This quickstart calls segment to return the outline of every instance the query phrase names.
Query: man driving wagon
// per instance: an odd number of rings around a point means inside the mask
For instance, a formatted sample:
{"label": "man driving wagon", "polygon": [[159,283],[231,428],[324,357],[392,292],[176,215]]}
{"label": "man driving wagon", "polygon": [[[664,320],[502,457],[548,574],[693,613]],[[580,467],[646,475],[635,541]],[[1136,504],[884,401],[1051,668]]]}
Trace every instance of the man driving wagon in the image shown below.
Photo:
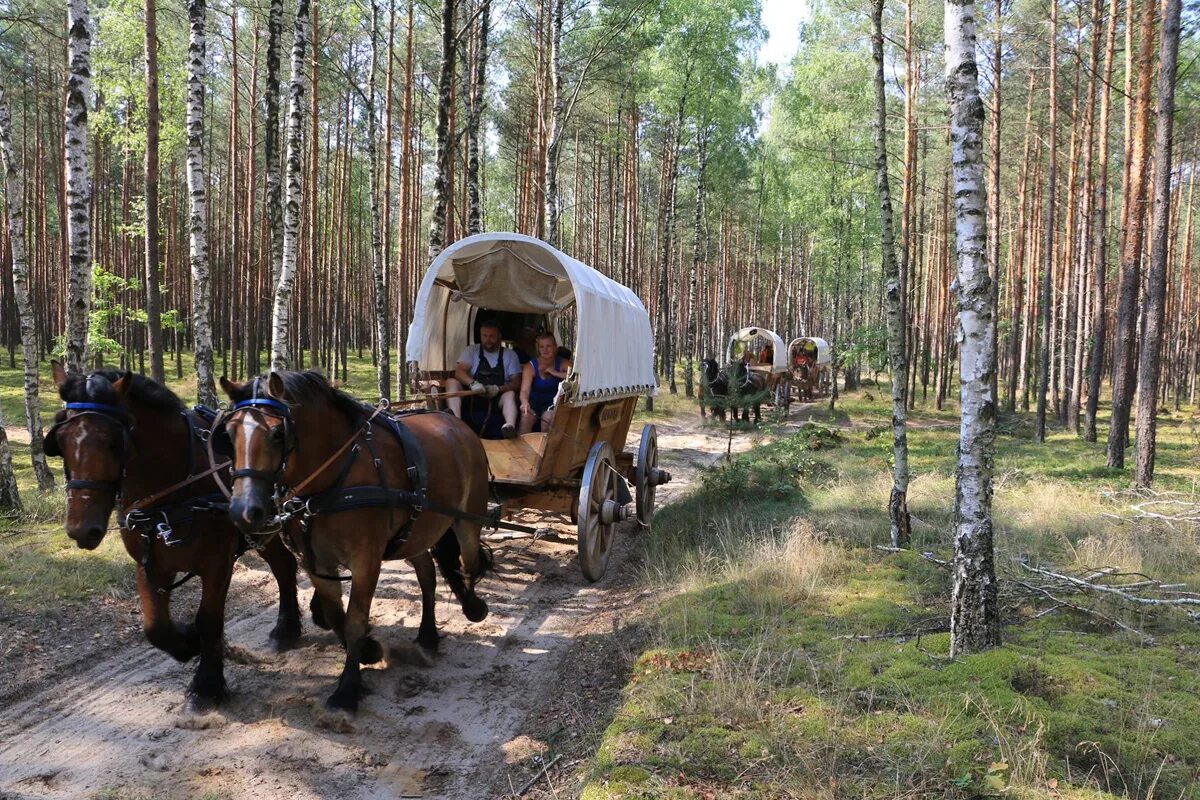
{"label": "man driving wagon", "polygon": [[491,415],[493,401],[497,402],[504,421],[500,431],[504,438],[516,438],[517,408],[516,393],[521,386],[523,371],[516,352],[502,346],[500,325],[489,320],[480,326],[479,343],[468,345],[459,357],[453,377],[446,380],[446,389],[451,395],[446,401],[449,409],[456,417],[463,418],[461,397],[454,395],[467,387],[472,391],[484,393],[488,402],[487,414]]}

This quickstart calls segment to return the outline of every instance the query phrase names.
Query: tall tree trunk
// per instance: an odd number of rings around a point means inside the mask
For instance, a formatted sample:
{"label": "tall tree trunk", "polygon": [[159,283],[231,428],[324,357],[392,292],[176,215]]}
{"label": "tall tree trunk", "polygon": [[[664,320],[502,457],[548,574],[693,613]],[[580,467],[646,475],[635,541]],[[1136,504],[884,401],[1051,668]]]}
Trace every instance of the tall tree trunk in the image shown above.
{"label": "tall tree trunk", "polygon": [[[385,275],[379,190],[377,147],[378,131],[376,93],[376,71],[380,13],[378,0],[371,0],[370,43],[368,78],[368,90],[366,95],[368,130],[367,151],[370,205],[371,245],[371,263],[374,293],[374,308],[377,363],[377,388],[380,398],[388,398],[390,383],[390,326],[388,320],[388,289]],[[392,58],[389,50],[387,57]]]}
{"label": "tall tree trunk", "polygon": [[438,100],[436,130],[436,155],[433,210],[430,231],[428,260],[432,261],[445,247],[446,210],[452,188],[448,183],[450,164],[449,119],[451,111],[452,98],[451,94],[456,50],[455,21],[455,9],[457,0],[443,0],[441,24],[442,55],[438,88]]}
{"label": "tall tree trunk", "polygon": [[1092,301],[1094,318],[1088,367],[1088,395],[1085,413],[1084,439],[1089,442],[1095,442],[1097,438],[1096,418],[1103,379],[1104,354],[1107,335],[1106,293],[1107,263],[1107,200],[1109,137],[1109,103],[1118,13],[1118,0],[1110,0],[1106,35],[1104,63],[1100,86],[1097,177],[1095,183],[1092,257],[1093,293]]}
{"label": "tall tree trunk", "polygon": [[93,286],[91,251],[91,187],[88,164],[88,114],[91,96],[90,79],[91,20],[87,0],[68,0],[68,77],[65,108],[64,141],[66,156],[66,194],[69,259],[69,283],[65,359],[68,372],[78,374],[84,372]]}
{"label": "tall tree trunk", "polygon": [[1114,347],[1112,416],[1107,444],[1107,465],[1111,468],[1123,468],[1127,443],[1130,414],[1134,393],[1135,365],[1134,345],[1138,324],[1138,298],[1141,279],[1141,262],[1144,246],[1146,193],[1148,166],[1147,157],[1155,18],[1155,0],[1144,0],[1142,12],[1136,70],[1139,80],[1135,102],[1133,134],[1129,164],[1128,213],[1119,278],[1118,303]]}
{"label": "tall tree trunk", "polygon": [[144,243],[146,291],[145,307],[147,319],[148,346],[151,363],[151,377],[160,383],[165,382],[160,302],[159,267],[159,140],[160,118],[158,82],[156,12],[156,0],[144,0],[146,127],[146,147],[144,157],[145,236]]}
{"label": "tall tree trunk", "polygon": [[1138,364],[1136,450],[1134,484],[1146,488],[1152,483],[1155,459],[1157,402],[1161,366],[1160,361],[1169,252],[1173,130],[1175,85],[1180,28],[1181,0],[1163,0],[1163,18],[1159,57],[1157,122],[1154,157],[1154,185],[1151,251],[1146,300],[1143,309],[1144,323]]}
{"label": "tall tree trunk", "polygon": [[558,160],[563,121],[562,73],[561,64],[561,44],[564,0],[552,0],[550,51],[550,80],[549,84],[551,115],[547,137],[545,168],[545,191],[546,241],[557,247],[561,245],[559,230],[559,203],[557,178]]}
{"label": "tall tree trunk", "polygon": [[468,235],[482,232],[483,228],[479,181],[480,181],[480,127],[486,100],[486,71],[490,22],[490,0],[482,0],[479,15],[479,26],[475,68],[475,77],[468,121],[468,155],[467,178],[468,202]]}
{"label": "tall tree trunk", "polygon": [[265,108],[264,157],[266,176],[266,198],[271,270],[271,285],[274,290],[278,285],[282,268],[284,231],[282,222],[283,208],[279,145],[280,85],[282,33],[283,23],[283,0],[269,0],[267,50],[266,54],[267,68],[264,93]]}
{"label": "tall tree trunk", "polygon": [[946,70],[950,101],[951,145],[954,181],[955,231],[959,317],[960,434],[956,486],[956,523],[950,654],[954,656],[981,651],[1000,643],[1000,616],[994,562],[991,510],[996,406],[994,393],[995,347],[992,292],[985,259],[986,238],[982,128],[984,109],[978,92],[975,56],[975,8],[972,0],[950,0],[945,4]]}
{"label": "tall tree trunk", "polygon": [[890,537],[893,547],[909,547],[911,538],[911,524],[906,501],[909,478],[906,424],[906,393],[908,378],[905,344],[905,327],[899,267],[896,262],[886,143],[886,103],[882,22],[884,0],[875,0],[872,17],[872,49],[875,65],[874,79],[875,101],[875,165],[877,193],[880,205],[883,270],[887,310],[888,350],[891,375],[893,456],[893,484],[889,501]]}
{"label": "tall tree trunk", "polygon": [[1047,396],[1050,380],[1051,338],[1051,319],[1053,311],[1053,296],[1052,292],[1055,248],[1056,215],[1057,155],[1057,62],[1058,0],[1050,0],[1049,115],[1048,153],[1049,157],[1045,201],[1044,243],[1042,256],[1043,262],[1041,312],[1041,330],[1038,358],[1038,385],[1035,440],[1044,443],[1046,435]]}
{"label": "tall tree trunk", "polygon": [[291,334],[292,293],[295,276],[297,244],[300,232],[300,217],[302,194],[303,142],[303,106],[305,89],[304,60],[311,0],[298,0],[291,58],[291,72],[287,126],[287,198],[284,218],[283,255],[277,288],[275,292],[272,325],[271,369],[287,369]]}
{"label": "tall tree trunk", "polygon": [[707,164],[707,149],[708,131],[706,123],[698,133],[696,201],[693,224],[693,255],[689,278],[687,303],[686,356],[686,369],[684,377],[685,393],[687,397],[694,397],[694,373],[697,350],[697,318],[699,314],[697,299],[701,267],[704,258],[703,235],[703,222],[705,198],[705,176]]}
{"label": "tall tree trunk", "polygon": [[208,258],[208,218],[206,178],[204,168],[204,119],[206,63],[206,0],[188,0],[187,8],[190,28],[188,59],[187,118],[186,126],[187,148],[187,178],[189,198],[189,246],[192,287],[192,319],[198,403],[215,407],[217,399],[214,377],[210,277]]}
{"label": "tall tree trunk", "polygon": [[[25,204],[23,181],[18,163],[12,150],[10,112],[3,87],[0,87],[0,157],[5,176],[5,202],[12,259],[12,273],[15,303],[19,325],[22,348],[26,422],[31,441],[31,461],[39,490],[46,491],[54,487],[53,474],[48,466],[44,452],[38,393],[38,354],[34,312],[30,299],[29,284],[29,266],[26,259],[24,214]],[[0,455],[0,488],[7,480],[3,473],[6,468]]]}

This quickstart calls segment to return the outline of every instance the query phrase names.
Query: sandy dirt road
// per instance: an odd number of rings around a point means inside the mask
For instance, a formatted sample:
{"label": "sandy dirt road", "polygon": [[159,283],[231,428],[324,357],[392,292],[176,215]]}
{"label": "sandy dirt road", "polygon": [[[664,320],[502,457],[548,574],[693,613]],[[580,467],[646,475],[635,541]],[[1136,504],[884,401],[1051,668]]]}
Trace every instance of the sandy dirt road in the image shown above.
{"label": "sandy dirt road", "polygon": [[[275,616],[274,589],[259,561],[238,568],[232,593],[258,600],[233,604],[227,624],[227,677],[233,694],[219,713],[200,718],[182,716],[183,692],[195,664],[180,665],[142,642],[120,643],[11,699],[0,711],[0,798],[251,798],[269,800],[501,797],[510,792],[506,766],[518,757],[525,727],[571,677],[571,645],[585,635],[615,626],[637,601],[628,558],[631,537],[645,535],[628,522],[620,531],[605,580],[589,585],[576,564],[576,540],[570,524],[553,524],[555,535],[534,542],[528,537],[494,541],[497,569],[479,588],[492,613],[483,623],[468,624],[444,586],[438,589],[438,617],[443,637],[439,654],[430,658],[411,644],[419,617],[419,598],[411,569],[403,561],[385,565],[372,613],[374,632],[391,649],[385,667],[364,669],[369,692],[353,722],[325,713],[322,705],[340,671],[343,653],[334,636],[306,622],[300,647],[277,656],[266,645]],[[698,420],[677,418],[659,423],[660,461],[676,478],[658,494],[660,506],[683,491],[699,470],[723,456],[727,444],[719,429],[700,429]],[[733,449],[748,448],[751,437],[740,433]],[[302,583],[302,609],[312,591]],[[178,619],[190,605],[183,601],[175,608]]]}

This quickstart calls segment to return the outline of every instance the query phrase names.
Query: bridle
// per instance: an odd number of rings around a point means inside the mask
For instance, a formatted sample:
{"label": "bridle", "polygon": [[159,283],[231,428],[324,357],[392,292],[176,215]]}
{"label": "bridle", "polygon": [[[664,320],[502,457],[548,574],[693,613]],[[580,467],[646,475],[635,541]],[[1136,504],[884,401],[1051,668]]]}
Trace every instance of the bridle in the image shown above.
{"label": "bridle", "polygon": [[102,419],[107,424],[115,426],[121,431],[118,478],[110,480],[87,480],[71,478],[69,467],[64,463],[64,473],[67,479],[66,490],[96,490],[112,492],[115,498],[120,496],[122,483],[125,477],[131,432],[126,411],[121,406],[103,403],[89,402],[65,402],[63,408],[67,412],[76,412],[55,423],[48,429],[45,439],[50,451],[48,455],[61,455],[61,447],[56,438],[67,425],[87,417],[96,417]]}
{"label": "bridle", "polygon": [[258,416],[276,418],[282,422],[284,433],[284,447],[278,464],[274,470],[265,470],[249,468],[233,469],[230,474],[231,482],[244,478],[260,479],[268,481],[273,487],[279,483],[287,467],[289,457],[295,450],[295,440],[290,406],[285,403],[272,398],[254,397],[235,402],[232,407],[214,422],[213,430],[222,432],[228,437],[228,426],[234,419],[248,414]]}

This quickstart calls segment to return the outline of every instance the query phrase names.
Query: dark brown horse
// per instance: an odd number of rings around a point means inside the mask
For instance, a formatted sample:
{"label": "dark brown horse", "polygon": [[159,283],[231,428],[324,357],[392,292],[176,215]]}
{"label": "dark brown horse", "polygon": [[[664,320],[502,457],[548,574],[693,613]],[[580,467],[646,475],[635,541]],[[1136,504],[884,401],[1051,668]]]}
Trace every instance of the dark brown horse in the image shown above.
{"label": "dark brown horse", "polygon": [[[147,641],[183,663],[199,654],[199,663],[188,693],[188,709],[201,712],[218,704],[227,692],[223,673],[224,609],[235,559],[246,549],[246,540],[225,514],[225,500],[212,476],[205,439],[209,420],[185,406],[169,389],[143,376],[110,371],[68,376],[58,362],[52,362],[54,379],[64,404],[46,438],[46,453],[62,457],[67,478],[66,533],[83,549],[94,550],[104,538],[113,509],[117,509],[124,548],[137,563],[136,580]],[[276,536],[261,551],[279,586],[279,615],[270,638],[278,650],[287,649],[300,635],[295,559]],[[177,624],[170,614],[171,592],[180,573],[199,576],[203,588],[193,623]]]}
{"label": "dark brown horse", "polygon": [[761,420],[761,404],[769,395],[766,376],[751,369],[740,359],[720,368],[714,359],[706,358],[701,363],[701,413],[703,418],[706,406],[713,408],[716,416],[724,421],[726,409],[732,409],[733,418],[737,420],[737,409],[742,408],[741,420],[748,421],[750,408],[754,410],[754,420],[757,425]]}
{"label": "dark brown horse", "polygon": [[[292,528],[294,547],[304,554],[303,561],[315,587],[322,613],[346,648],[345,664],[336,688],[326,703],[331,709],[356,710],[362,689],[360,663],[372,663],[384,657],[381,645],[369,635],[369,614],[383,559],[407,559],[415,567],[422,592],[423,608],[419,644],[436,646],[437,634],[433,613],[434,573],[431,550],[469,620],[480,621],[488,614],[487,604],[475,594],[474,586],[491,565],[490,552],[480,543],[481,518],[486,512],[489,487],[487,456],[477,436],[459,419],[435,412],[400,417],[398,429],[383,415],[333,387],[319,372],[274,372],[240,386],[223,378],[221,384],[235,405],[223,422],[234,449],[233,491],[229,509],[231,519],[244,530],[255,530],[267,523],[278,500],[278,511],[296,512],[301,524]],[[338,569],[345,565],[352,575],[348,609],[343,609]],[[450,509],[477,515],[475,520],[453,517]]]}

